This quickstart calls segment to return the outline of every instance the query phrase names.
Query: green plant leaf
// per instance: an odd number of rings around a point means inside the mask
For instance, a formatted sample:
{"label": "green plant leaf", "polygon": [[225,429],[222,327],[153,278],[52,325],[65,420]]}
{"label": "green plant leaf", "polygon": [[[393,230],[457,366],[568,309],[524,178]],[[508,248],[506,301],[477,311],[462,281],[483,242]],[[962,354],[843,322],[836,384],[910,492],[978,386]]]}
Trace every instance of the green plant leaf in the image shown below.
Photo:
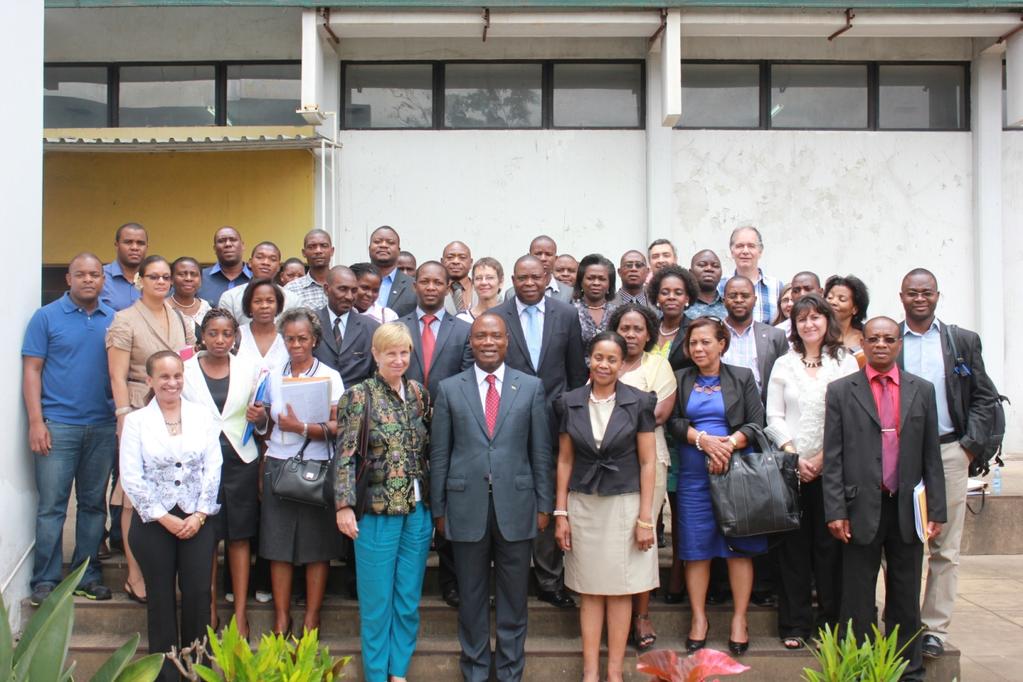
{"label": "green plant leaf", "polygon": [[141,636],[137,633],[114,652],[101,667],[91,679],[91,682],[114,682],[117,678],[118,674],[123,670],[134,655],[137,649]]}
{"label": "green plant leaf", "polygon": [[[14,652],[12,665],[17,667],[25,654],[34,647],[34,643],[39,632],[51,618],[53,614],[65,604],[73,604],[73,591],[77,586],[88,565],[88,559],[73,572],[62,581],[41,604],[25,628],[20,641]],[[73,607],[62,612],[64,618],[68,618],[67,611],[73,621]],[[35,678],[38,679],[58,679],[58,674],[50,678]],[[49,655],[53,656],[56,652],[50,650]],[[63,666],[63,656],[59,662]]]}
{"label": "green plant leaf", "polygon": [[166,655],[159,653],[154,653],[141,658],[129,664],[117,675],[114,682],[154,682],[159,675]]}
{"label": "green plant leaf", "polygon": [[225,677],[211,668],[200,664],[193,665],[193,671],[205,682],[226,682]]}
{"label": "green plant leaf", "polygon": [[11,677],[12,673],[14,644],[13,643],[13,638],[9,623],[9,614],[1,597],[0,600],[0,681],[7,682]]}
{"label": "green plant leaf", "polygon": [[[15,666],[15,679],[19,681],[52,680],[60,680],[68,651],[74,619],[74,604],[69,591],[55,601],[53,608],[49,609],[46,617],[33,632],[32,638],[24,648]],[[57,595],[55,590],[44,604]],[[18,658],[18,649],[14,654]]]}

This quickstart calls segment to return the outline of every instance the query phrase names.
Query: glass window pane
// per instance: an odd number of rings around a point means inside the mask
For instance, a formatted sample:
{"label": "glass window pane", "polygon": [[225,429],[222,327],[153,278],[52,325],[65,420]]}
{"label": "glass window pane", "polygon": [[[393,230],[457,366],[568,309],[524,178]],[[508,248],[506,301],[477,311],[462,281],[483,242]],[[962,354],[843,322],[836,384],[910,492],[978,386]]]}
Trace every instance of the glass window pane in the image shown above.
{"label": "glass window pane", "polygon": [[955,65],[879,65],[879,117],[878,124],[880,128],[913,129],[962,129],[965,121],[965,68]]}
{"label": "glass window pane", "polygon": [[432,64],[374,64],[370,65],[345,65],[345,128],[432,128],[433,116]]}
{"label": "glass window pane", "polygon": [[542,68],[540,64],[448,64],[445,68],[445,126],[455,128],[539,128],[541,124],[541,94]]}
{"label": "glass window pane", "polygon": [[782,128],[862,129],[868,126],[867,66],[863,65],[811,64],[776,64],[771,66],[771,128]]}
{"label": "glass window pane", "polygon": [[125,66],[120,68],[119,125],[123,127],[138,126],[174,126],[215,125],[215,71],[213,65],[165,65],[161,66]]}
{"label": "glass window pane", "polygon": [[44,128],[103,127],[107,126],[107,69],[103,67],[82,67],[46,66],[44,70]]}
{"label": "glass window pane", "polygon": [[678,127],[709,128],[758,128],[760,124],[759,83],[759,64],[682,64],[682,115]]}
{"label": "glass window pane", "polygon": [[553,68],[553,124],[557,127],[640,127],[640,99],[642,91],[642,72],[640,64],[555,64]]}
{"label": "glass window pane", "polygon": [[304,119],[294,111],[300,106],[301,86],[301,64],[248,64],[244,65],[227,65],[227,125],[304,125]]}

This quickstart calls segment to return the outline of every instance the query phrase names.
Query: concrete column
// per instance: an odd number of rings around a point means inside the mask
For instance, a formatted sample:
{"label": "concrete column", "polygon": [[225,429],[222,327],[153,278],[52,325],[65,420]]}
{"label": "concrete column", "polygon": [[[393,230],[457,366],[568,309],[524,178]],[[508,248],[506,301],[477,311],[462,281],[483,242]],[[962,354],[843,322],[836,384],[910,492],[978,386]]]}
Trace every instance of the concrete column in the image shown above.
{"label": "concrete column", "polygon": [[[674,94],[680,98],[680,82],[674,87],[666,81],[666,71],[679,72],[681,63],[679,35],[679,11],[670,11],[668,19],[669,24],[674,23],[670,31],[667,27],[648,54],[646,62],[646,165],[647,229],[645,246],[655,239],[663,237],[672,238],[672,157],[671,153],[672,131],[671,125],[678,120],[679,104],[667,100]],[[664,39],[672,40],[672,44],[661,47]],[[675,61],[679,62],[677,68],[672,68]],[[673,59],[666,63],[666,57]]]}
{"label": "concrete column", "polygon": [[15,631],[20,620],[20,600],[28,594],[34,544],[36,498],[32,456],[27,447],[26,417],[21,396],[21,355],[22,333],[30,317],[40,304],[41,283],[42,203],[42,122],[44,6],[42,2],[0,2],[0,24],[3,38],[0,42],[0,55],[9,63],[23,65],[18,77],[10,80],[7,87],[7,101],[13,104],[5,113],[5,125],[19,132],[6,140],[4,161],[0,166],[0,185],[5,188],[5,218],[0,229],[6,242],[16,249],[17,257],[8,259],[10,281],[17,282],[6,305],[4,319],[8,333],[0,337],[0,371],[6,379],[0,392],[0,433],[4,433],[4,444],[0,452],[0,516],[4,521],[0,551],[0,590]]}
{"label": "concrete column", "polygon": [[[1005,287],[1010,284],[1005,280],[1002,200],[1002,131],[1001,110],[1002,56],[999,50],[990,49],[980,53],[974,58],[971,68],[972,97],[973,181],[975,252],[977,280],[975,304],[977,330],[983,339],[986,369],[996,384],[1001,383],[1005,365]],[[945,288],[954,284],[944,282]]]}
{"label": "concrete column", "polygon": [[1006,64],[1006,103],[1007,114],[1006,121],[1008,126],[1023,127],[1023,32],[1018,32],[1009,38],[1006,42],[1005,60]]}

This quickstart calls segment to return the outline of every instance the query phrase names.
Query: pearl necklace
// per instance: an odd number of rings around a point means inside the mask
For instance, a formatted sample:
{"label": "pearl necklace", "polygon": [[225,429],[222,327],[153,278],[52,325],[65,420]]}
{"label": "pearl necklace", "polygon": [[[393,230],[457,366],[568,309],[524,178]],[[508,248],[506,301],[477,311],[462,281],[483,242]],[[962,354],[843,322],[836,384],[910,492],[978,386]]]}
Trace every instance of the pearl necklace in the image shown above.
{"label": "pearl necklace", "polygon": [[605,404],[614,401],[616,397],[616,393],[612,392],[608,397],[604,398],[595,398],[591,390],[589,398],[590,402],[594,404]]}
{"label": "pearl necklace", "polygon": [[661,335],[666,337],[673,336],[679,331],[681,325],[673,329],[666,331],[663,326],[663,322],[659,326],[659,332]]}
{"label": "pearl necklace", "polygon": [[182,309],[187,310],[193,308],[201,304],[201,299],[196,298],[192,304],[188,305],[182,304],[173,294],[171,297],[174,302]]}

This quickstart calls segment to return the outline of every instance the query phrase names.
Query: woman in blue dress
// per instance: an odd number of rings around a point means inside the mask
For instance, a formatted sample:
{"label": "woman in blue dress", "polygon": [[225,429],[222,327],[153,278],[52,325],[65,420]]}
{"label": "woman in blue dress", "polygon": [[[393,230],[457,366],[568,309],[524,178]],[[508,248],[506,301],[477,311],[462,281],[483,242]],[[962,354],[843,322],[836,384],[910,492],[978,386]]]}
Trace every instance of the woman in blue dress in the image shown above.
{"label": "woman in blue dress", "polygon": [[720,359],[729,346],[730,336],[723,323],[715,318],[704,317],[691,321],[685,331],[684,346],[694,366],[677,371],[678,401],[668,427],[676,441],[681,443],[677,492],[679,559],[685,561],[685,579],[692,610],[690,629],[686,643],[689,652],[705,647],[709,627],[705,606],[712,558],[726,558],[734,607],[730,625],[729,648],[736,656],[748,650],[747,610],[753,585],[753,556],[767,551],[767,538],[725,538],[719,530],[712,507],[709,476],[724,473],[733,451],[745,449],[752,438],[751,425],[764,425],[764,411],[752,372],[748,369],[725,364]]}

